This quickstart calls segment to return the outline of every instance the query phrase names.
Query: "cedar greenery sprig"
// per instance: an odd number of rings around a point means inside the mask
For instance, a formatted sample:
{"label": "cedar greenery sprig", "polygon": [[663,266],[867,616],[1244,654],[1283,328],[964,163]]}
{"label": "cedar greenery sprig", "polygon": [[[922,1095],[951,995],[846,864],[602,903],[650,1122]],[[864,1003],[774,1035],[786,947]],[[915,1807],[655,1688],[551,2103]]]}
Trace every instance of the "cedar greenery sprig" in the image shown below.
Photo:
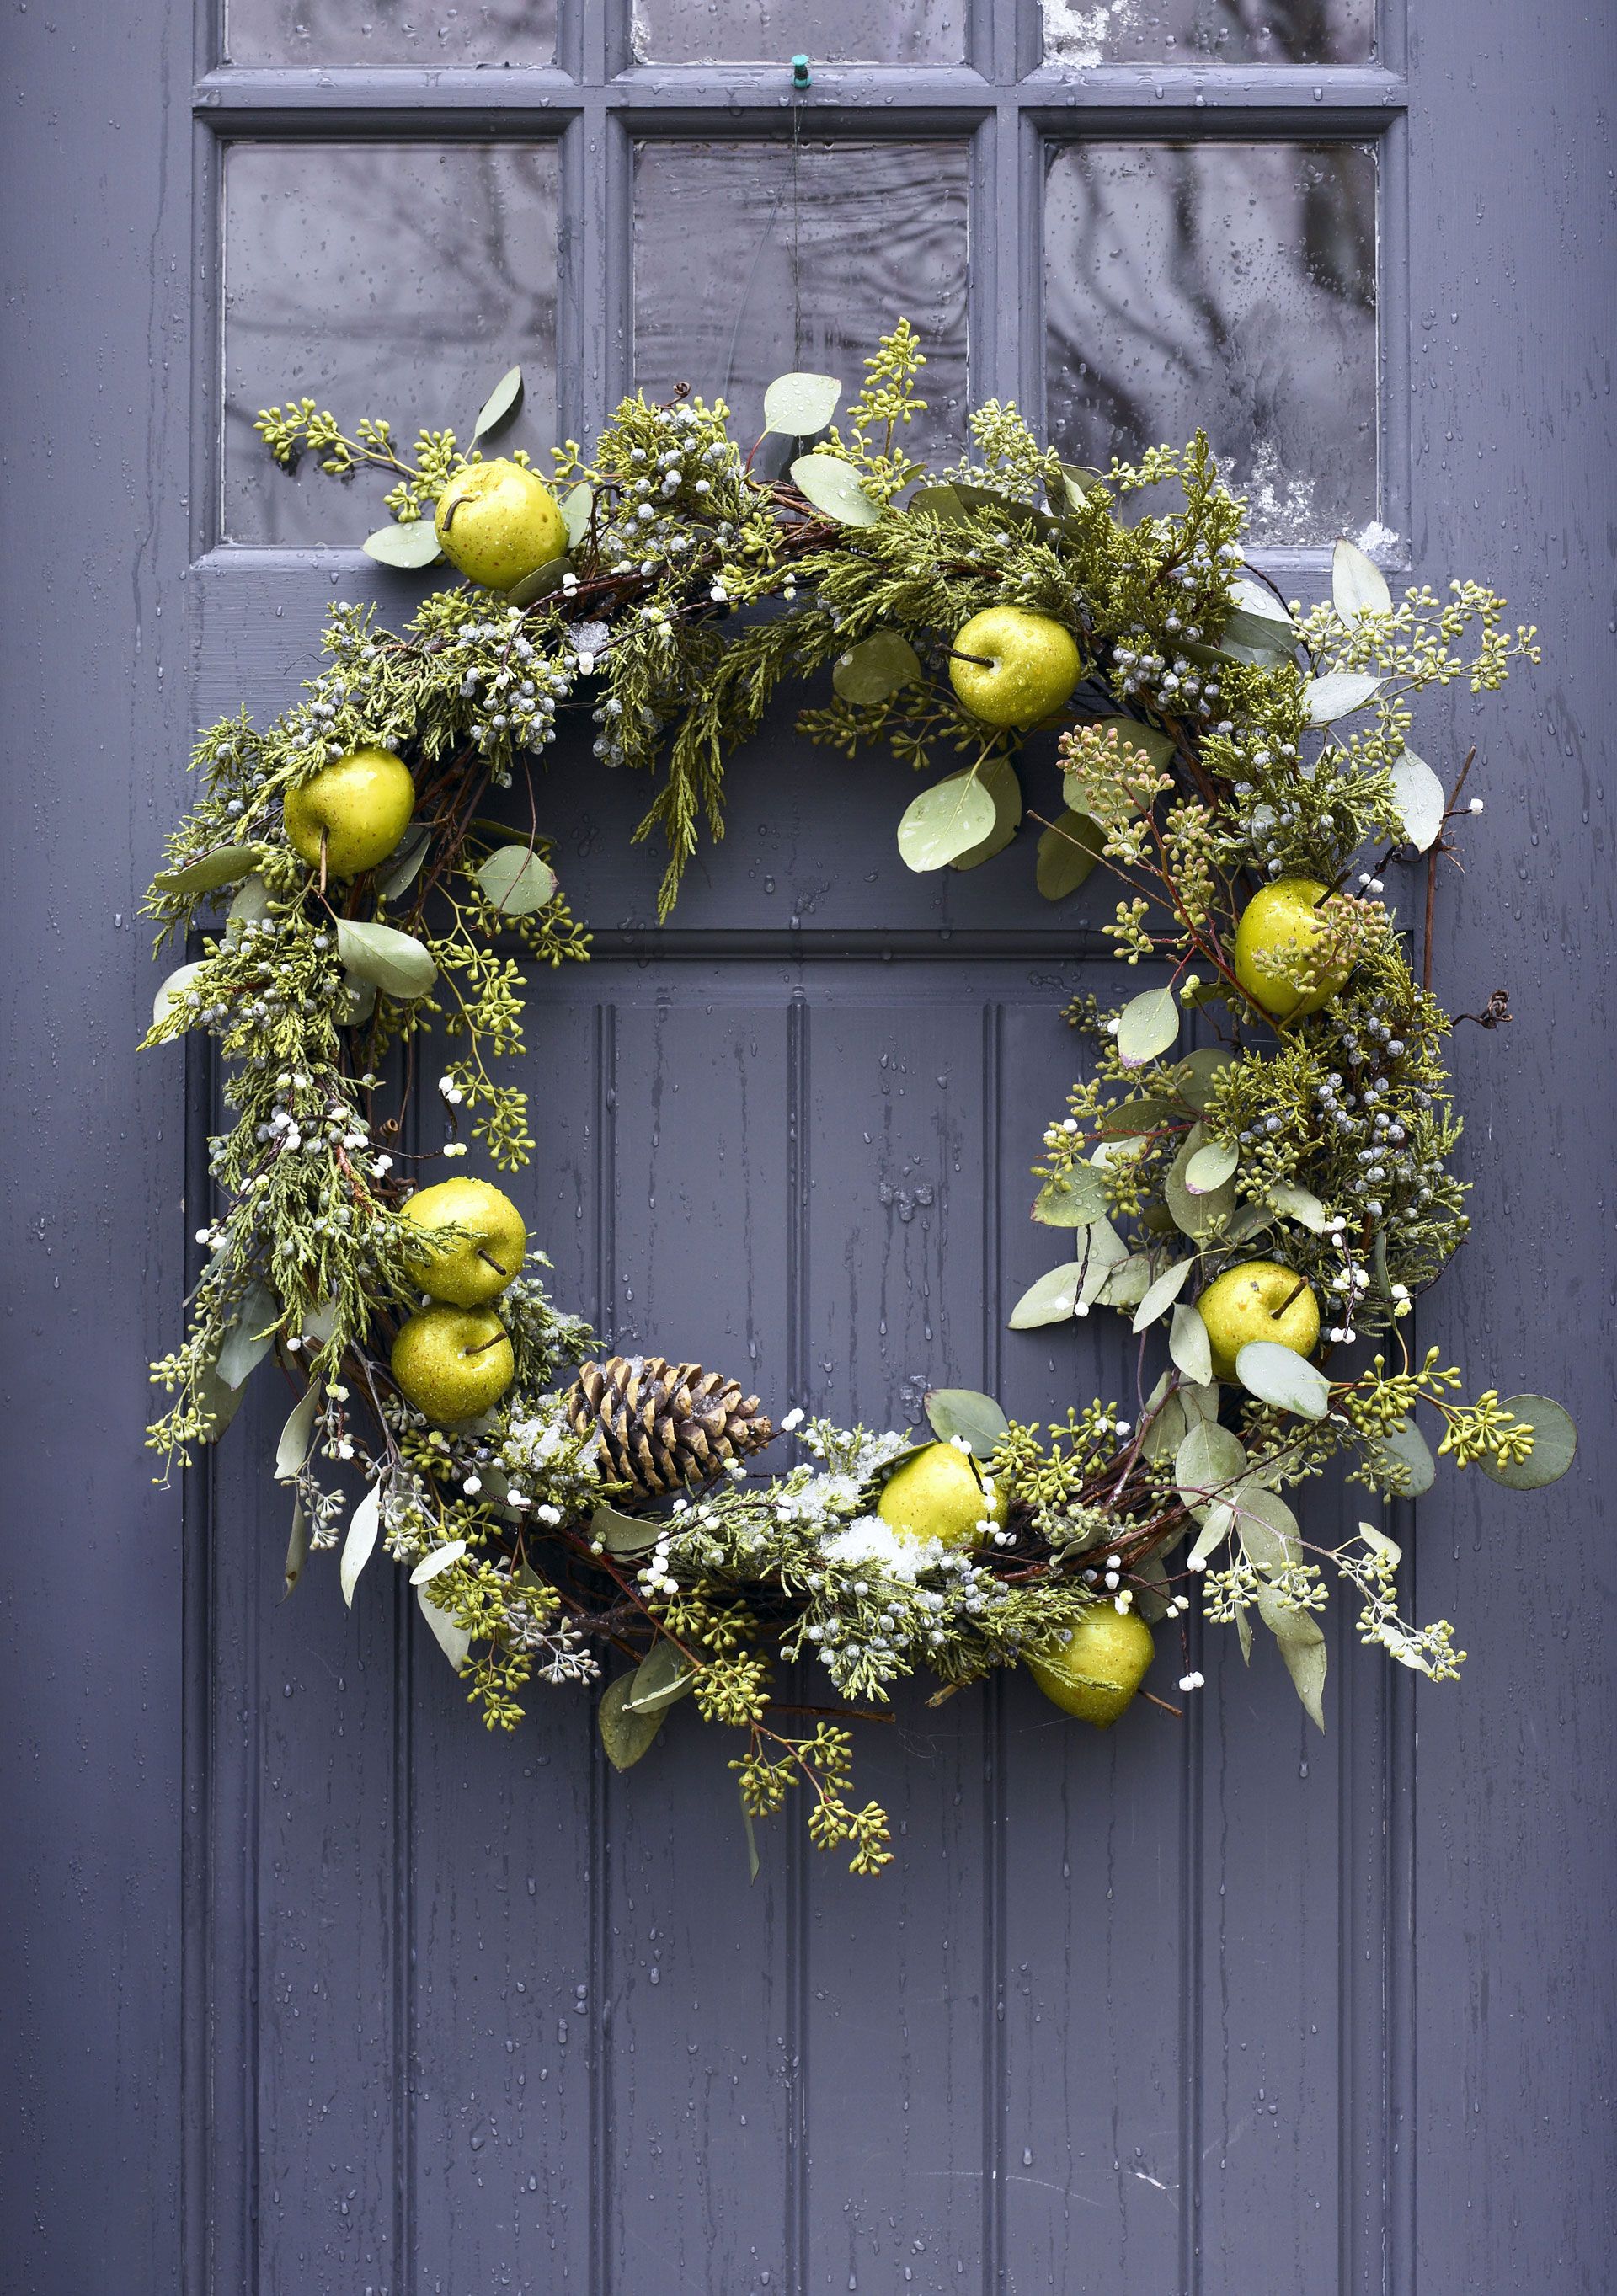
{"label": "cedar greenery sprig", "polygon": [[[1407,1345],[1414,1306],[1467,1232],[1441,1005],[1414,976],[1382,873],[1400,854],[1435,865],[1472,812],[1408,746],[1419,696],[1461,684],[1481,697],[1539,648],[1481,585],[1391,592],[1362,552],[1339,545],[1332,599],[1304,614],[1242,564],[1244,513],[1202,438],[1096,472],[1063,463],[1001,402],[971,417],[972,456],[932,473],[907,452],[924,356],[901,321],[840,423],[830,378],[782,377],[765,401],[771,431],[820,443],[776,475],[773,447],[735,439],[723,402],[626,400],[595,445],[553,450],[567,546],[505,597],[460,585],[434,589],[397,634],[365,608],[338,606],[303,695],[262,729],[240,714],[200,736],[197,802],[170,840],[146,912],[190,953],[160,990],[149,1043],[202,1029],[219,1052],[229,1123],[209,1147],[214,1192],[184,1344],[153,1369],[171,1399],[151,1439],[171,1459],[222,1433],[256,1365],[273,1355],[302,1388],[276,1458],[294,1502],[285,1580],[338,1544],[346,1598],[378,1548],[409,1573],[427,1620],[491,1726],[513,1727],[531,1684],[590,1681],[621,1659],[599,1709],[611,1759],[637,1760],[679,1702],[742,1734],[735,1772],[748,1826],[803,1787],[812,1838],[874,1873],[891,1857],[885,1814],[850,1795],[851,1718],[880,1713],[899,1681],[924,1671],[943,1698],[1000,1666],[1059,1649],[1098,1603],[1170,1625],[1188,1614],[1273,1635],[1309,1713],[1321,1721],[1327,1568],[1358,1596],[1360,1636],[1440,1680],[1458,1666],[1451,1627],[1399,1617],[1396,1546],[1372,1524],[1328,1548],[1309,1540],[1292,1498],[1335,1466],[1382,1497],[1419,1496],[1444,1456],[1522,1488],[1550,1481],[1572,1458],[1571,1422],[1542,1397],[1462,1398],[1459,1370]],[[916,1451],[907,1431],[844,1430],[789,1411],[799,1463],[763,1481],[731,1472],[656,1513],[611,1474],[563,1390],[593,1335],[548,1299],[539,1252],[499,1299],[516,1374],[476,1422],[430,1424],[390,1375],[391,1337],[421,1298],[406,1111],[425,1093],[506,1172],[536,1150],[526,1096],[501,1070],[521,1054],[527,971],[587,959],[588,934],[568,909],[530,768],[565,726],[584,724],[603,768],[643,772],[653,786],[636,836],[665,840],[664,915],[702,834],[723,835],[726,763],[784,686],[830,670],[832,691],[800,713],[807,735],[847,757],[877,745],[924,781],[898,829],[911,866],[978,865],[1014,838],[1030,783],[1039,898],[1067,900],[1095,873],[1113,887],[1108,936],[1140,988],[1118,1007],[1080,997],[1068,1016],[1091,1043],[1090,1071],[1043,1133],[1033,1212],[1063,1252],[1010,1313],[1022,1330],[1116,1310],[1136,1337],[1133,1394],[1033,1427],[959,1390],[928,1397],[932,1435],[976,1460],[985,1513],[965,1546],[897,1529],[880,1511],[885,1484]],[[257,427],[283,467],[310,452],[339,480],[380,470],[395,523],[366,545],[387,563],[431,563],[434,509],[521,398],[513,369],[471,431],[423,430],[407,459],[382,418],[347,430],[309,398],[263,412]],[[972,715],[953,682],[964,623],[1005,604],[1059,623],[1083,669],[1051,747]],[[398,849],[345,883],[289,843],[284,800],[365,746],[406,760],[415,801]],[[1259,1257],[1325,1306],[1320,1363],[1271,1342],[1217,1377],[1201,1297]],[[1239,922],[1263,885],[1300,880],[1318,889],[1286,977],[1309,1013],[1276,1028],[1237,948]],[[780,1667],[820,1666],[839,1703],[821,1709],[781,1696]],[[514,831],[482,808],[521,783],[527,825]],[[1341,1355],[1372,1338],[1383,1350],[1355,1369]]]}

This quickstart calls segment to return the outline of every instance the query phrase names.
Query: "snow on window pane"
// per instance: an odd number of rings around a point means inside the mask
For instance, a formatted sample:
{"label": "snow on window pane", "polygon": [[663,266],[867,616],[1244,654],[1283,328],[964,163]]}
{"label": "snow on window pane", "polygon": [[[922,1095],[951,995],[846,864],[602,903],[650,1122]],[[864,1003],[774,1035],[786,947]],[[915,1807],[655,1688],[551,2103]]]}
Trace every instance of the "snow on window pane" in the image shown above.
{"label": "snow on window pane", "polygon": [[964,60],[966,0],[634,0],[632,20],[633,52],[641,62],[736,62],[786,66],[792,55],[805,52],[812,60],[900,65],[945,65]]}
{"label": "snow on window pane", "polygon": [[1045,232],[1047,411],[1051,437],[1071,460],[1098,465],[1157,443],[1182,444],[1202,424],[1233,484],[1252,497],[1253,537],[1272,544],[1313,543],[1360,529],[1377,511],[1377,354],[1375,293],[1375,159],[1368,146],[1207,145],[1064,146],[1049,161]]}
{"label": "snow on window pane", "polygon": [[785,144],[651,142],[636,151],[635,215],[635,356],[636,385],[662,398],[680,381],[705,398],[723,397],[736,412],[738,433],[757,435],[765,386],[776,373],[800,367],[841,376],[846,406],[862,380],[861,361],[901,316],[922,335],[927,359],[918,386],[929,406],[907,440],[912,453],[952,447],[963,438],[966,389],[967,152],[961,144]]}
{"label": "snow on window pane", "polygon": [[464,439],[490,386],[511,364],[522,365],[527,392],[512,441],[535,448],[550,444],[554,424],[555,311],[559,169],[554,145],[241,144],[228,149],[225,170],[224,535],[250,543],[355,545],[384,520],[385,481],[332,480],[307,455],[295,479],[275,468],[251,427],[258,409],[308,396],[336,415],[347,435],[366,413],[389,417],[406,458],[419,428],[454,427]]}
{"label": "snow on window pane", "polygon": [[397,67],[552,62],[555,53],[556,0],[226,0],[226,56],[235,65]]}
{"label": "snow on window pane", "polygon": [[1375,0],[1041,0],[1045,61],[1082,69],[1136,62],[1352,65],[1371,62],[1375,52]]}

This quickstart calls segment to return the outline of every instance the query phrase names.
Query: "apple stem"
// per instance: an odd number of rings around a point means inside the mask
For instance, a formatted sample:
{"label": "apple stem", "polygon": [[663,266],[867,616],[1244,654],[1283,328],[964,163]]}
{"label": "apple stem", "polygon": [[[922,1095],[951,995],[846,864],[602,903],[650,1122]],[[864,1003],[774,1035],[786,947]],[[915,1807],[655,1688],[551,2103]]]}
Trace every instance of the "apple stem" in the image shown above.
{"label": "apple stem", "polygon": [[964,661],[985,668],[993,668],[997,666],[995,660],[950,647],[948,651],[950,660]]}
{"label": "apple stem", "polygon": [[477,1256],[485,1261],[488,1266],[504,1277],[508,1276],[509,1271],[488,1251],[480,1247],[477,1250]]}
{"label": "apple stem", "polygon": [[326,891],[328,870],[328,832],[324,827],[321,832],[320,845],[319,892],[323,898]]}
{"label": "apple stem", "polygon": [[1138,1694],[1153,1705],[1178,1718],[1183,1718],[1183,1710],[1161,1698],[1142,1688]]}
{"label": "apple stem", "polygon": [[508,1340],[508,1334],[503,1331],[495,1338],[463,1350],[466,1356],[475,1356],[497,1347]]}
{"label": "apple stem", "polygon": [[1271,1319],[1278,1319],[1301,1295],[1309,1288],[1308,1278],[1303,1275],[1279,1307],[1270,1312]]}

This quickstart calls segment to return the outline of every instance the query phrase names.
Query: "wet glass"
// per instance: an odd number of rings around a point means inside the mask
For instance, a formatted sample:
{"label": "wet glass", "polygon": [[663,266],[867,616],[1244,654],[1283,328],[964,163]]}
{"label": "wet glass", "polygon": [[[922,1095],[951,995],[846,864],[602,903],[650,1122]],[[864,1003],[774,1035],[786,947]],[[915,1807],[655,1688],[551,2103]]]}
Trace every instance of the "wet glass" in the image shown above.
{"label": "wet glass", "polygon": [[351,437],[361,414],[387,416],[406,459],[419,428],[455,428],[464,441],[491,385],[513,364],[522,365],[526,398],[509,439],[533,450],[550,444],[555,422],[555,326],[559,165],[554,145],[379,144],[352,145],[238,144],[228,150],[225,167],[223,531],[227,539],[262,544],[355,544],[384,521],[387,480],[328,478],[306,454],[295,479],[275,467],[251,426],[259,408],[311,396]]}
{"label": "wet glass", "polygon": [[964,61],[967,0],[633,0],[630,37],[636,61],[677,63],[716,62],[786,64],[794,54],[805,52],[812,60],[892,65],[946,65]]}
{"label": "wet glass", "polygon": [[1375,55],[1375,0],[1041,0],[1045,62],[1080,69],[1141,62],[1354,65],[1370,62]]}
{"label": "wet glass", "polygon": [[928,406],[906,441],[914,454],[953,450],[963,439],[966,398],[967,150],[962,144],[804,144],[644,143],[636,150],[634,256],[636,385],[663,398],[681,381],[705,398],[722,397],[736,413],[738,434],[758,430],[765,386],[777,373],[798,367],[841,376],[846,406],[862,381],[861,362],[902,316],[922,336],[927,361],[918,383]]}
{"label": "wet glass", "polygon": [[1368,146],[1217,145],[1063,146],[1049,160],[1044,246],[1047,416],[1052,440],[1070,460],[1104,466],[1114,452],[1129,460],[1152,443],[1184,444],[1199,424],[1207,430],[1230,482],[1251,496],[1252,537],[1274,545],[1314,543],[1358,531],[1376,516],[1378,461],[1375,152]]}
{"label": "wet glass", "polygon": [[556,0],[226,0],[226,60],[234,64],[279,67],[549,64],[555,53]]}

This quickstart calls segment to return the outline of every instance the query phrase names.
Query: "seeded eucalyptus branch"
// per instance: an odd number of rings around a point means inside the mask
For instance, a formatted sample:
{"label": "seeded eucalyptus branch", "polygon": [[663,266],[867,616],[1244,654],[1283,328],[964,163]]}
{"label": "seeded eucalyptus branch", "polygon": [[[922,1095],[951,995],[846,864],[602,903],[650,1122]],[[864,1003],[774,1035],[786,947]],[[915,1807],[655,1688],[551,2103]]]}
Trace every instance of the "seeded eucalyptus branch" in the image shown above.
{"label": "seeded eucalyptus branch", "polygon": [[[1321,1727],[1328,1570],[1358,1598],[1361,1636],[1439,1680],[1458,1668],[1452,1628],[1399,1615],[1396,1546],[1373,1523],[1327,1546],[1308,1537],[1297,1492],[1336,1467],[1378,1498],[1419,1496],[1442,1457],[1523,1489],[1565,1472],[1575,1439],[1564,1411],[1541,1397],[1463,1398],[1461,1372],[1408,1343],[1416,1305],[1467,1232],[1441,1005],[1415,974],[1383,873],[1404,858],[1434,868],[1479,809],[1409,748],[1421,695],[1464,683],[1481,698],[1539,648],[1480,585],[1391,591],[1361,551],[1338,545],[1332,599],[1304,614],[1243,564],[1244,512],[1202,439],[1097,472],[1065,464],[1003,403],[973,415],[971,455],[933,473],[907,453],[924,356],[900,322],[844,414],[832,378],[783,376],[765,400],[770,429],[810,448],[776,477],[718,401],[627,399],[595,445],[488,459],[480,444],[517,406],[521,374],[503,377],[468,437],[423,431],[407,458],[380,415],[345,429],[307,398],[258,417],[275,459],[392,480],[373,556],[461,570],[394,634],[367,609],[339,605],[303,694],[266,728],[235,717],[199,738],[197,800],[169,841],[146,912],[190,953],[159,992],[149,1043],[204,1029],[218,1044],[230,1122],[209,1149],[213,1190],[184,1343],[153,1369],[170,1400],[151,1439],[171,1460],[222,1434],[257,1364],[274,1357],[301,1388],[275,1463],[294,1502],[285,1578],[336,1546],[345,1599],[378,1549],[407,1570],[427,1620],[492,1727],[514,1725],[529,1685],[611,1678],[599,1713],[613,1762],[638,1760],[678,1702],[740,1734],[735,1771],[749,1829],[800,1787],[812,1837],[873,1873],[891,1857],[885,1814],[850,1792],[851,1720],[881,1713],[895,1682],[924,1670],[939,1696],[1021,1661],[1068,1711],[1107,1725],[1137,1692],[1160,1628],[1187,1615],[1270,1634]],[[471,1144],[509,1175],[537,1149],[525,1095],[509,1081],[530,971],[587,959],[531,769],[564,726],[587,721],[601,767],[647,775],[640,836],[665,841],[664,916],[702,836],[723,835],[726,766],[783,689],[830,671],[800,726],[844,756],[879,745],[921,781],[896,828],[912,869],[1014,865],[1024,823],[1038,830],[1033,898],[1069,901],[1092,876],[1110,889],[1109,935],[1135,993],[1070,1009],[1093,1056],[1036,1148],[1034,1215],[1060,1256],[1010,1312],[1017,1330],[1120,1312],[1136,1338],[1134,1392],[1031,1427],[969,1390],[935,1390],[922,1438],[785,1415],[800,1463],[760,1480],[743,1463],[770,1432],[755,1399],[688,1365],[618,1357],[575,1379],[594,1336],[551,1300],[518,1207],[461,1165]],[[448,1116],[447,1183],[421,1187],[401,1143],[423,1093]],[[824,1668],[831,1705],[782,1698],[790,1665]],[[525,835],[483,811],[520,779],[530,794]]]}

